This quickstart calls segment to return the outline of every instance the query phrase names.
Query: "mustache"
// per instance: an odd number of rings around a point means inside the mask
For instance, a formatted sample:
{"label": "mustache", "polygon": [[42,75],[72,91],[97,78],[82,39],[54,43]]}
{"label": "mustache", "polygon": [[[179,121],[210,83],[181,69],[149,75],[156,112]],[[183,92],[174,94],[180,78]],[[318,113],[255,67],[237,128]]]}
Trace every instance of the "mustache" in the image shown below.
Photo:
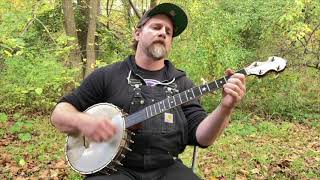
{"label": "mustache", "polygon": [[165,42],[160,40],[157,40],[152,43],[155,44],[159,43],[160,44],[165,45]]}

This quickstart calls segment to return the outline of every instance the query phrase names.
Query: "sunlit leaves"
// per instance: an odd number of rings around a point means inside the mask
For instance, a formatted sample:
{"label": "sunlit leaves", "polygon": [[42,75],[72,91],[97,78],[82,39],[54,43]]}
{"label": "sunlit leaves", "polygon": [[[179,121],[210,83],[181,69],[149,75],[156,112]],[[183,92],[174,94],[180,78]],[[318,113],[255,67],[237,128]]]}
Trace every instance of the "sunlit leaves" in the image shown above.
{"label": "sunlit leaves", "polygon": [[4,113],[0,113],[0,123],[3,123],[7,121],[8,120],[8,116]]}

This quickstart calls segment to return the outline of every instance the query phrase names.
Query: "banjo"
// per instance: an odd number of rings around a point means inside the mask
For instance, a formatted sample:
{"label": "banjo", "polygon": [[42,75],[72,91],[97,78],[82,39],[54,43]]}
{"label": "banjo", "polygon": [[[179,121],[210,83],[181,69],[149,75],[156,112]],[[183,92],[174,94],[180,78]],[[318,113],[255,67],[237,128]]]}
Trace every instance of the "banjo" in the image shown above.
{"label": "banjo", "polygon": [[[98,143],[90,140],[81,135],[76,135],[74,136],[70,135],[66,137],[65,154],[67,160],[72,169],[81,174],[90,174],[98,172],[109,174],[117,170],[116,167],[122,165],[121,161],[125,156],[126,152],[131,151],[129,145],[134,142],[131,140],[131,136],[135,134],[126,129],[130,127],[151,118],[152,117],[199,97],[207,93],[221,88],[231,76],[226,76],[222,78],[206,84],[191,88],[148,106],[132,114],[128,115],[124,113],[117,107],[109,103],[100,103],[92,106],[85,110],[85,112],[93,116],[101,116],[108,117],[115,124],[117,131],[115,135],[110,139],[106,141]],[[287,61],[279,57],[273,56],[268,58],[268,60],[264,62],[254,62],[249,66],[236,72],[246,75],[253,75],[262,76],[271,71],[275,71],[279,72],[285,69]]]}

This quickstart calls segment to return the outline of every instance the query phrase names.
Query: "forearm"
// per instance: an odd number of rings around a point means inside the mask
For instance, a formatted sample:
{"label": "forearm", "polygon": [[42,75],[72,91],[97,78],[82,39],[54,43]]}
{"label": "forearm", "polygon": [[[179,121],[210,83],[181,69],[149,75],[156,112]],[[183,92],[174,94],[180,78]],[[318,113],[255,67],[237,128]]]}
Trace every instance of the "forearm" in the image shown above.
{"label": "forearm", "polygon": [[197,140],[200,144],[204,146],[208,146],[212,144],[218,137],[222,132],[228,124],[230,116],[232,109],[224,107],[220,105],[216,108],[216,109],[205,118],[199,125],[196,131],[196,136]]}
{"label": "forearm", "polygon": [[75,107],[68,103],[64,102],[62,102],[57,105],[52,113],[51,117],[51,121],[54,126],[59,130],[62,132],[69,134],[75,134],[79,133],[79,128],[82,120],[83,121],[85,118],[86,114],[78,111]]}

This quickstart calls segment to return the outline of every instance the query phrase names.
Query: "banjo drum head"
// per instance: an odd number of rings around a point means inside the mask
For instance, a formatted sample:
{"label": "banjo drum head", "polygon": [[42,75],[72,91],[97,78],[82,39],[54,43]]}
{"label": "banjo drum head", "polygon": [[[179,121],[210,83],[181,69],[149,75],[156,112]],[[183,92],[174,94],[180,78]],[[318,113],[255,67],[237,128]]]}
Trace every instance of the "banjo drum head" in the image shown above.
{"label": "banjo drum head", "polygon": [[85,137],[81,135],[75,136],[68,136],[66,146],[66,156],[69,163],[72,169],[82,174],[91,174],[99,171],[107,166],[115,157],[120,148],[120,145],[125,134],[125,122],[123,118],[120,110],[115,106],[111,104],[107,103],[101,103],[90,107],[84,112],[98,117],[103,116],[107,117],[112,120],[116,127],[116,134],[110,139],[106,141],[100,143],[94,142],[84,138]]}

